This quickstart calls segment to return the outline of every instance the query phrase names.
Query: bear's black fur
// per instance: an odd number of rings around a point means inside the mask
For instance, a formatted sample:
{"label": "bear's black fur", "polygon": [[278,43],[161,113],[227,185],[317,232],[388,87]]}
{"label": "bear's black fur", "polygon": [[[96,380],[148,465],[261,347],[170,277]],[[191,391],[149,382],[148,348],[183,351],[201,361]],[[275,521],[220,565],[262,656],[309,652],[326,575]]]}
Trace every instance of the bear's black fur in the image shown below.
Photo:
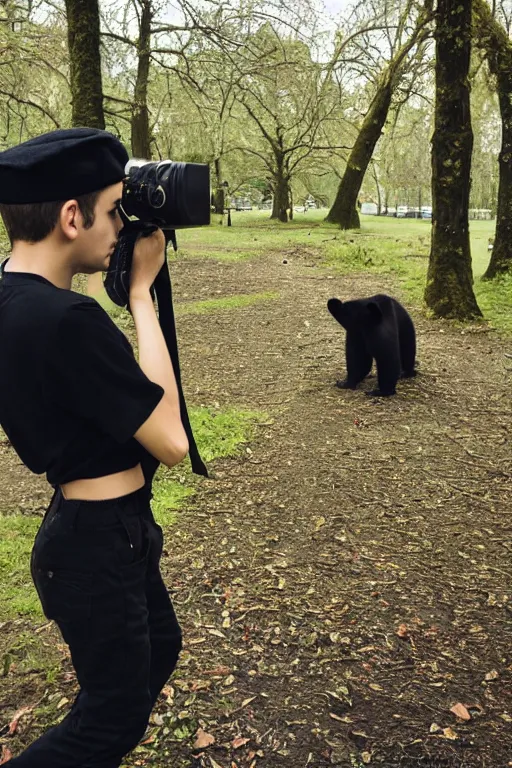
{"label": "bear's black fur", "polygon": [[377,367],[378,388],[367,393],[376,396],[388,396],[396,394],[396,383],[400,377],[410,377],[415,375],[416,338],[413,322],[405,308],[395,299],[382,293],[368,298],[343,302],[336,298],[329,299],[327,306],[331,314],[346,329],[346,355],[347,377],[344,381],[337,381],[337,387],[354,389],[369,374],[374,359]]}

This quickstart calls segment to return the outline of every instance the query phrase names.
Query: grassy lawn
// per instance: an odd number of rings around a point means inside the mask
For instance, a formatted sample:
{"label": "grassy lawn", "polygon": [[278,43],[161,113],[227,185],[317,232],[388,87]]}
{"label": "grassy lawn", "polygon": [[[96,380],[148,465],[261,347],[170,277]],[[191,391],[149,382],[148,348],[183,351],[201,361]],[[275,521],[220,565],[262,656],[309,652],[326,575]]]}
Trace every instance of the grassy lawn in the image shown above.
{"label": "grassy lawn", "polygon": [[[269,220],[269,211],[233,212],[232,227],[220,226],[217,217],[212,218],[212,226],[178,232],[179,256],[183,258],[200,256],[234,260],[257,256],[273,250],[287,252],[297,247],[312,249],[320,254],[325,265],[340,272],[369,271],[395,275],[409,301],[422,305],[430,245],[431,222],[427,220],[397,219],[391,217],[361,216],[361,230],[342,232],[334,225],[326,224],[324,220],[327,209],[295,214],[294,221],[284,224]],[[491,282],[484,282],[480,279],[489,262],[488,239],[494,235],[495,221],[470,221],[470,232],[475,294],[486,321],[501,331],[512,332],[512,276]]]}
{"label": "grassy lawn", "polygon": [[[325,248],[325,238],[337,236],[340,241],[348,241],[355,236],[355,232],[340,232],[336,226],[324,223],[327,208],[294,214],[294,220],[286,224],[269,220],[269,211],[232,212],[232,227],[219,226],[217,217],[212,217],[212,225],[208,228],[189,229],[178,232],[178,244],[185,255],[203,255],[218,258],[237,258],[232,252],[237,252],[243,256],[270,248],[280,248],[299,244]],[[415,242],[430,242],[431,223],[427,220],[403,219],[362,215],[360,235],[375,240],[375,247],[384,240]],[[489,257],[487,250],[488,238],[494,235],[495,221],[470,221],[470,230],[474,277],[480,276],[485,270]],[[222,254],[218,249],[225,249]]]}

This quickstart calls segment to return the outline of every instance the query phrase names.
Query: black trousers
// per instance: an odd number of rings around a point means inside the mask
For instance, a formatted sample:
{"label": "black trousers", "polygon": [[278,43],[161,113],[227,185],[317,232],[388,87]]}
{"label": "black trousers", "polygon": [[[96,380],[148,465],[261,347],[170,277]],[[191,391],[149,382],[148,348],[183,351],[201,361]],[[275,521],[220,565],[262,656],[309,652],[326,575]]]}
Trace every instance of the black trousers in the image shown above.
{"label": "black trousers", "polygon": [[70,650],[80,689],[72,708],[61,723],[47,731],[20,755],[9,762],[9,768],[118,768],[124,755],[137,745],[145,731],[153,705],[175,666],[181,647],[181,631],[159,569],[163,541],[162,530],[156,523],[151,512],[149,490],[144,488],[127,496],[107,501],[83,501],[65,500],[60,491],[56,492],[35,541],[31,563],[32,576],[46,616],[56,622]]}

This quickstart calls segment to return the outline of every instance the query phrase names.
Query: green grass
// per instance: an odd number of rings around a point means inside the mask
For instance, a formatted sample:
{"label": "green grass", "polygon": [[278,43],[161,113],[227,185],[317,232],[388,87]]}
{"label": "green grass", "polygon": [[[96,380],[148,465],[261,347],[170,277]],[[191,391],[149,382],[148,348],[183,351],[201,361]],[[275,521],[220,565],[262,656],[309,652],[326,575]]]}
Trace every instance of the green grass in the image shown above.
{"label": "green grass", "polygon": [[29,567],[30,553],[37,530],[41,522],[40,518],[17,515],[4,516],[0,515],[0,592],[2,596],[0,603],[0,620],[20,614],[41,613],[36,592],[32,582]]}
{"label": "green grass", "polygon": [[[216,459],[237,455],[243,445],[250,441],[254,435],[257,424],[267,419],[268,415],[261,412],[235,408],[221,409],[196,408],[192,407],[189,412],[193,432],[201,455],[207,466]],[[196,477],[191,471],[189,463],[187,459],[181,466],[171,469],[161,466],[156,474],[153,489],[154,496],[152,506],[156,520],[162,525],[170,525],[175,521],[177,512],[185,500],[195,493]]]}
{"label": "green grass", "polygon": [[253,305],[260,302],[267,301],[279,298],[279,294],[275,292],[263,292],[265,293],[245,294],[236,295],[213,299],[190,302],[186,302],[176,305],[176,315],[191,314],[205,314],[214,311],[235,309]]}
{"label": "green grass", "polygon": [[[306,214],[297,213],[293,222],[286,224],[270,221],[268,211],[240,212],[232,215],[233,227],[214,225],[209,227],[179,232],[180,256],[198,256],[212,248],[210,255],[216,255],[224,248],[233,257],[251,247],[255,258],[261,253],[277,250],[282,253],[297,246],[312,248],[322,255],[322,264],[341,273],[363,271],[396,276],[408,301],[422,306],[430,246],[431,224],[429,220],[399,219],[388,217],[361,216],[361,230],[342,232],[334,225],[326,224],[324,220],[327,210],[309,210]],[[487,267],[489,259],[488,240],[494,235],[495,221],[470,221],[470,230],[472,261],[475,280],[474,290],[486,320],[500,330],[511,331],[510,307],[512,299],[511,279],[483,283],[480,279]]]}
{"label": "green grass", "polygon": [[512,275],[493,281],[485,281],[477,280],[474,287],[478,304],[484,315],[484,318],[494,327],[512,334]]}
{"label": "green grass", "polygon": [[[187,302],[176,302],[174,307],[176,316],[191,314],[205,314],[216,311],[231,310],[253,305],[257,303],[278,299],[280,294],[276,292],[263,292],[251,294],[240,294],[212,299]],[[111,316],[121,328],[125,329],[132,325],[130,313],[125,309],[114,304],[104,290],[95,297],[98,302]]]}
{"label": "green grass", "polygon": [[[0,604],[0,621],[19,616],[42,616],[39,600],[31,579],[29,567],[31,550],[37,530],[41,522],[41,518],[23,515],[0,515],[0,593],[2,597]],[[236,455],[242,446],[253,437],[257,423],[269,418],[264,413],[234,408],[221,409],[191,408],[190,417],[195,437],[203,459],[208,463],[220,458]],[[152,504],[155,517],[162,526],[170,525],[175,521],[177,512],[187,498],[194,494],[197,480],[190,470],[188,459],[183,464],[171,470],[161,466],[157,473],[153,487],[154,497]]]}

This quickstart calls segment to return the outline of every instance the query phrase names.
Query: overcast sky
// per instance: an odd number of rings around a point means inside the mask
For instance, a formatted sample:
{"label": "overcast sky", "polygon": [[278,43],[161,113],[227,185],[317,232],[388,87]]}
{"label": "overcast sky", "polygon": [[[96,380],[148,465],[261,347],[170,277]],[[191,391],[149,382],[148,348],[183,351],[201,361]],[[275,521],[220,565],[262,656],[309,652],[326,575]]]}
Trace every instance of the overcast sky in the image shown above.
{"label": "overcast sky", "polygon": [[349,0],[324,0],[324,3],[328,12],[332,14],[339,14],[349,6]]}
{"label": "overcast sky", "polygon": [[326,17],[333,21],[327,25],[330,27],[332,22],[334,22],[334,26],[337,26],[340,20],[348,17],[350,10],[354,5],[354,0],[322,0],[325,7]]}

